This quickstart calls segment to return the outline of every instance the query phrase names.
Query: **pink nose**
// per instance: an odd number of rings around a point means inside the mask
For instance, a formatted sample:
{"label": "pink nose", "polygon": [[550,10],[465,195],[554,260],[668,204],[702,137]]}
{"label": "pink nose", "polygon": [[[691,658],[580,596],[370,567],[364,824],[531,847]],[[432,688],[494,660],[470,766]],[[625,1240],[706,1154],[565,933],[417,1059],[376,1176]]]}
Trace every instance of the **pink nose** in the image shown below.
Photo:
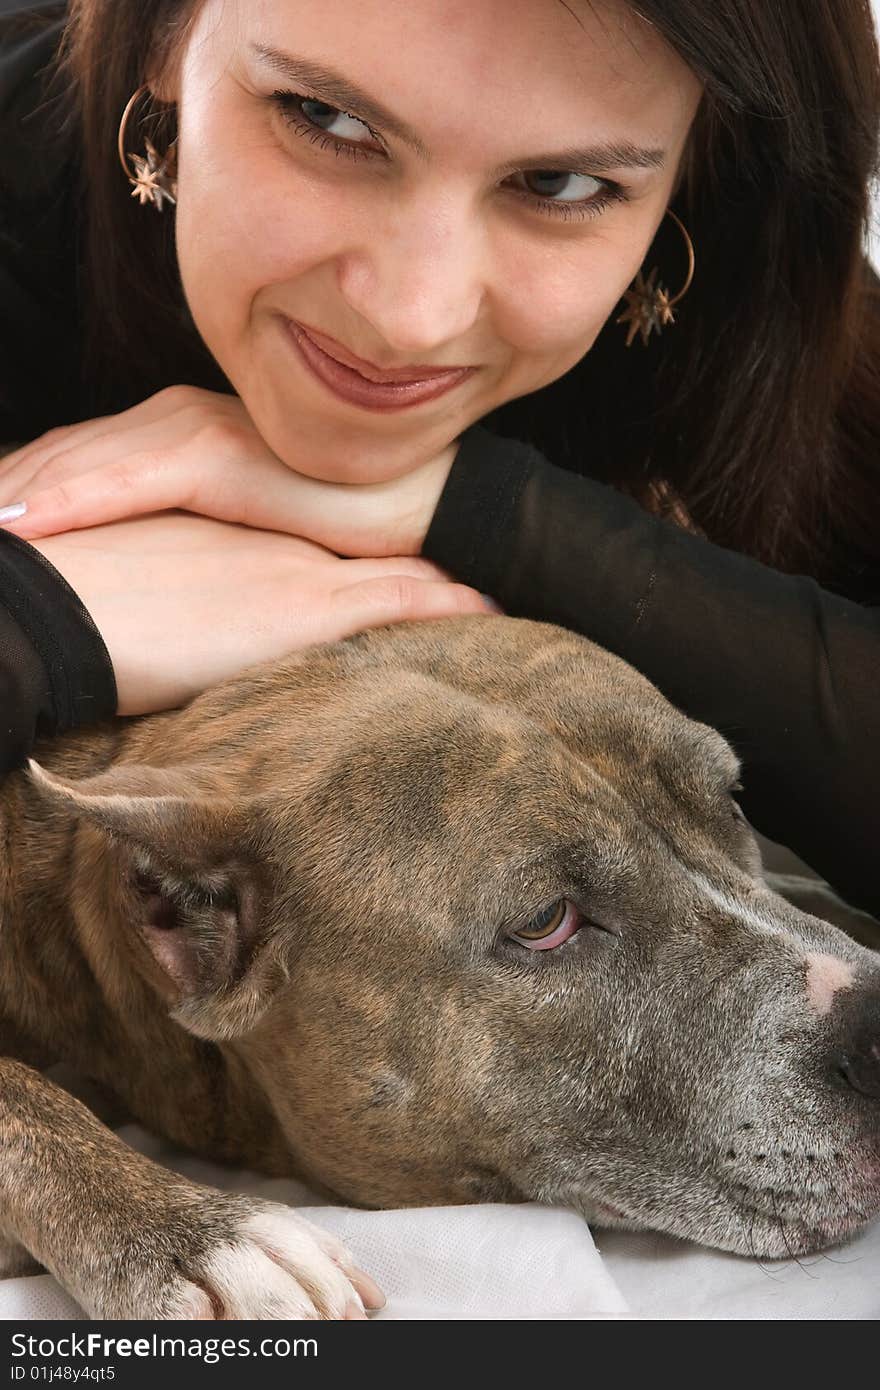
{"label": "pink nose", "polygon": [[855,980],[855,971],[852,966],[837,957],[824,953],[812,952],[807,954],[807,992],[810,1003],[817,1014],[823,1016],[829,1012],[838,991],[850,988]]}

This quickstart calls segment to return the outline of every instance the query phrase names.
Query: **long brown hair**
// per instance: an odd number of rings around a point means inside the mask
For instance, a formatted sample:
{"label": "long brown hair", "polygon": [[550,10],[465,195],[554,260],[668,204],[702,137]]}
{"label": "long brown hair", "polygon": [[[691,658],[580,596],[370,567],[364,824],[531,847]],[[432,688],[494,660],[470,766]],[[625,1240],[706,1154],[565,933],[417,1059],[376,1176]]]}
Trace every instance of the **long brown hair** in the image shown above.
{"label": "long brown hair", "polygon": [[[640,0],[636,12],[656,28],[704,83],[705,94],[692,130],[687,165],[672,204],[696,243],[697,274],[672,326],[648,344],[627,348],[614,312],[587,356],[558,382],[500,408],[485,423],[502,434],[531,441],[562,466],[589,472],[650,504],[661,482],[682,500],[694,523],[716,542],[880,603],[880,285],[863,254],[880,133],[880,62],[869,0]],[[58,71],[84,154],[82,167],[90,380],[96,383],[94,410],[119,409],[174,381],[231,389],[201,342],[188,315],[177,272],[171,218],[148,217],[127,195],[114,150],[120,112],[153,63],[169,60],[185,39],[195,0],[71,0]],[[684,275],[683,245],[671,218],[665,218],[645,259],[673,289]],[[143,129],[161,149],[174,135],[162,111]]]}

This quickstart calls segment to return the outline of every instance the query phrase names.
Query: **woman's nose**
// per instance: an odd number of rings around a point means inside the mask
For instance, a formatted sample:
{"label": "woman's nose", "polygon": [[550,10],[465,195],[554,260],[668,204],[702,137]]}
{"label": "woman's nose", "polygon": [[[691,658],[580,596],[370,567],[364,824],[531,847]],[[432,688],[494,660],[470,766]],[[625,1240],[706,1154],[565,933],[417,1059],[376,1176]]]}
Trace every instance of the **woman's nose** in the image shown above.
{"label": "woman's nose", "polygon": [[487,288],[488,257],[484,230],[459,207],[427,199],[403,210],[396,202],[368,229],[359,247],[342,254],[338,260],[338,289],[352,309],[371,324],[378,338],[404,362],[431,364],[432,354],[464,337],[480,315]]}

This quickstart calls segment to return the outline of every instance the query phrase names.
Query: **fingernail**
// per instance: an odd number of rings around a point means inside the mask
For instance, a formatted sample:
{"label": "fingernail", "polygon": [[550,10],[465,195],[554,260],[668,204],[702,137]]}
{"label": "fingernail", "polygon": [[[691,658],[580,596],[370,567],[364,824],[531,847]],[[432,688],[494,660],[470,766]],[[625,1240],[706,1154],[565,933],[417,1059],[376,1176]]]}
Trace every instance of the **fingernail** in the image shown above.
{"label": "fingernail", "polygon": [[500,614],[504,613],[503,608],[490,596],[486,594],[481,594],[485,605],[490,611]]}
{"label": "fingernail", "polygon": [[20,502],[0,509],[0,524],[14,521],[24,515],[27,510],[27,502]]}

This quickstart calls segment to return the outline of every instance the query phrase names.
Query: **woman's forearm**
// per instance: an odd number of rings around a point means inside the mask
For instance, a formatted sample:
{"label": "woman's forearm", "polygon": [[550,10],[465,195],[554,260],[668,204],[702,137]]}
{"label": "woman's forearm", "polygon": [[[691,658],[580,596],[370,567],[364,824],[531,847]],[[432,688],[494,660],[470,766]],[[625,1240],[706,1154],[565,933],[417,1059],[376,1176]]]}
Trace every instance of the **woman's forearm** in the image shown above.
{"label": "woman's forearm", "polygon": [[509,613],[558,623],[582,633],[631,662],[685,713],[721,730],[744,760],[742,807],[757,829],[792,848],[856,905],[880,912],[880,883],[873,866],[880,835],[880,691],[880,612],[824,591],[811,579],[785,575],[662,522],[611,488],[553,466],[534,449],[475,428],[465,435],[421,552],[465,581],[497,597]]}
{"label": "woman's forearm", "polygon": [[103,641],[83,605],[65,580],[32,546],[0,530],[0,772],[5,772],[25,761],[39,735],[52,735],[111,716],[116,713],[117,695],[112,665]]}

